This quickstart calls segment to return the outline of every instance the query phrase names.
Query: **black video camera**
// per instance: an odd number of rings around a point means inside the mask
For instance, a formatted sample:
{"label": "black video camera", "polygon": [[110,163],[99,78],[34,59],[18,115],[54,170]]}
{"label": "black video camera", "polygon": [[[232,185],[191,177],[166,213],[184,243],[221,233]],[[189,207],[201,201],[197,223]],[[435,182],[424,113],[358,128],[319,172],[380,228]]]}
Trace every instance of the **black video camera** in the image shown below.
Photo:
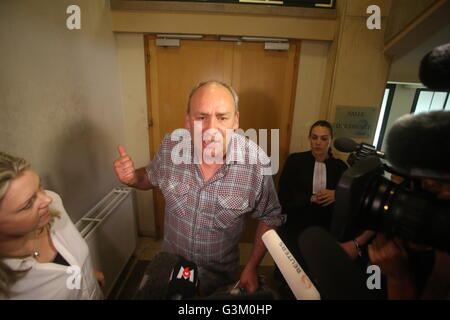
{"label": "black video camera", "polygon": [[[353,152],[348,161],[352,166],[342,176],[337,186],[335,196],[336,200],[331,228],[332,234],[341,242],[353,239],[366,229],[381,232],[389,236],[398,236],[409,242],[427,245],[450,253],[450,200],[437,199],[436,195],[422,188],[422,179],[432,179],[448,187],[450,183],[450,152],[448,146],[450,139],[450,111],[436,111],[414,116],[410,115],[396,121],[389,134],[387,144],[387,157],[391,163],[381,160],[386,156],[368,144],[359,145],[347,137],[335,142],[336,149],[345,152]],[[434,49],[422,59],[419,74],[421,81],[432,90],[450,90],[450,42]],[[402,177],[404,182],[396,183],[384,177],[386,172]]]}
{"label": "black video camera", "polygon": [[348,241],[355,238],[364,230],[371,230],[384,233],[389,236],[397,236],[416,244],[425,244],[450,253],[450,202],[438,199],[435,195],[422,189],[419,179],[403,176],[404,181],[398,184],[388,179],[384,175],[386,171],[401,176],[403,175],[381,160],[378,156],[372,155],[360,160],[356,163],[343,174],[336,189],[336,199],[331,229],[333,235],[341,242]]}

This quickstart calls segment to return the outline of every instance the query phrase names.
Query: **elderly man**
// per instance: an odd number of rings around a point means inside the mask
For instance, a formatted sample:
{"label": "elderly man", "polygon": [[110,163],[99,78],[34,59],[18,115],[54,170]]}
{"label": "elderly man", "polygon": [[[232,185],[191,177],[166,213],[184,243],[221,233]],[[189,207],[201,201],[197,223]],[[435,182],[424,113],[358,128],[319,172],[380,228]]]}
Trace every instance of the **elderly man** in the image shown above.
{"label": "elderly man", "polygon": [[[121,182],[130,186],[143,190],[158,188],[163,192],[166,201],[165,216],[165,232],[162,250],[180,255],[196,263],[199,268],[200,292],[206,295],[212,293],[219,287],[235,281],[234,277],[239,265],[239,251],[238,242],[244,227],[244,219],[248,214],[259,220],[251,256],[240,276],[239,286],[252,293],[258,289],[256,270],[266,251],[260,236],[268,230],[281,225],[284,220],[274,186],[272,176],[267,174],[268,165],[266,161],[254,161],[266,157],[260,148],[248,139],[233,132],[239,125],[238,98],[233,89],[226,84],[214,81],[209,81],[200,84],[190,93],[185,121],[186,132],[190,138],[193,152],[188,161],[180,163],[173,161],[173,149],[180,142],[173,142],[169,134],[165,136],[157,154],[148,166],[135,170],[133,163],[122,146],[117,146],[120,156],[114,163],[115,172]],[[202,141],[195,140],[200,131]]]}

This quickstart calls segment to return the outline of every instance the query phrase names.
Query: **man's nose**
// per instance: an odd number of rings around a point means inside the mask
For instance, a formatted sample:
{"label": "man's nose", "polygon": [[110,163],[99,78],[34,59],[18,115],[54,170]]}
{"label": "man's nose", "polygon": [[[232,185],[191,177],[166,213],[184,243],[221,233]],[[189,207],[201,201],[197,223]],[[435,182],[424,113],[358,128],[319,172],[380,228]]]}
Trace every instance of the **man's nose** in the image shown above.
{"label": "man's nose", "polygon": [[204,129],[206,130],[216,128],[218,127],[216,127],[217,123],[217,119],[216,121],[215,117],[210,117],[205,121],[204,125]]}

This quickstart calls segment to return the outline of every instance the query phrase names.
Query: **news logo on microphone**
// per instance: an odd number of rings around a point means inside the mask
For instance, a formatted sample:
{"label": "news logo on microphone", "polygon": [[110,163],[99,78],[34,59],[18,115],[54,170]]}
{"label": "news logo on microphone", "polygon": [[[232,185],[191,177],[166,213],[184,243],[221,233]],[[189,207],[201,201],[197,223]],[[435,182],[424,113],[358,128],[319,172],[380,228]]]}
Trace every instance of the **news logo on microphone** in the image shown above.
{"label": "news logo on microphone", "polygon": [[174,265],[168,283],[168,291],[167,298],[171,300],[176,300],[191,299],[195,297],[197,292],[198,282],[198,268],[196,264],[192,262],[183,259]]}
{"label": "news logo on microphone", "polygon": [[[195,274],[196,274],[195,270],[196,269],[189,266],[186,267],[180,266],[180,268],[176,277],[177,279],[181,279],[183,278],[186,280],[190,279],[189,280],[189,281],[195,284],[194,279]],[[176,270],[174,269],[170,277],[169,281],[171,281],[173,277],[173,275]]]}

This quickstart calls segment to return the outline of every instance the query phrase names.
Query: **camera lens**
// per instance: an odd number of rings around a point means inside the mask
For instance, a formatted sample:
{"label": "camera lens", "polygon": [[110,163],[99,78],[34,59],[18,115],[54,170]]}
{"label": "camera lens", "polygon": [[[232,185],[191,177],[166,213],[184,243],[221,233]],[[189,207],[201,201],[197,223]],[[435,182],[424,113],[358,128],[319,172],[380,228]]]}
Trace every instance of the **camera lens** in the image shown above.
{"label": "camera lens", "polygon": [[410,189],[406,184],[397,184],[389,180],[382,176],[373,176],[362,199],[362,206],[358,216],[359,226],[363,229],[374,230],[392,236],[397,236],[413,243],[429,245],[444,250],[449,251],[450,247],[450,235],[448,232],[450,225],[450,208],[447,202],[441,201],[435,198],[433,194],[427,192]]}

